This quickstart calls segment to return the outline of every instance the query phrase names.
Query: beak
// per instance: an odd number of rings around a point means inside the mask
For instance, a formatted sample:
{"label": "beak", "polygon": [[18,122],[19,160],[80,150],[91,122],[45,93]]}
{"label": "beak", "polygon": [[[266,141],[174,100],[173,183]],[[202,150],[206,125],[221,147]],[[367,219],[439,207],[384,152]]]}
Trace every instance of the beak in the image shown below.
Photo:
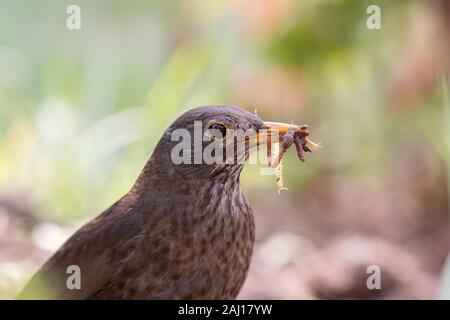
{"label": "beak", "polygon": [[[248,136],[245,136],[245,146],[252,150],[255,146],[257,148],[266,145],[267,157],[268,165],[271,167],[278,167],[285,152],[292,144],[296,145],[297,153],[301,161],[304,161],[303,152],[312,152],[313,150],[321,147],[320,143],[317,144],[308,139],[309,134],[307,125],[299,125],[276,122],[263,122],[257,130],[256,134]],[[273,144],[278,144],[280,148],[278,152],[276,163],[272,161],[273,154],[272,151]],[[287,141],[284,141],[285,134],[290,131],[295,134]],[[283,143],[282,149],[280,145],[279,144]],[[296,134],[300,132],[300,137]],[[295,141],[291,141],[293,137]]]}
{"label": "beak", "polygon": [[290,130],[296,130],[300,131],[305,138],[308,143],[311,142],[314,150],[318,146],[307,138],[309,136],[308,127],[307,125],[301,125],[289,124],[277,122],[263,122],[263,126],[260,128],[260,132],[258,134],[258,140],[263,141],[265,140],[270,141],[278,136],[280,142],[286,133]]}
{"label": "beak", "polygon": [[313,150],[321,147],[320,143],[315,143],[308,138],[309,134],[307,125],[301,125],[289,124],[277,122],[264,122],[261,129],[263,129],[258,135],[258,139],[267,139],[268,142],[271,142],[271,138],[277,135],[281,141],[284,135],[287,132],[292,129],[299,130],[302,134],[306,142],[307,147],[311,150],[308,151],[313,151]]}
{"label": "beak", "polygon": [[270,135],[277,134],[281,136],[282,137],[288,130],[293,129],[299,129],[299,127],[301,131],[305,133],[305,136],[309,135],[308,130],[307,132],[308,127],[307,125],[303,125],[299,126],[300,125],[289,124],[277,122],[264,122],[262,128],[260,129],[264,129],[267,130],[267,134]]}

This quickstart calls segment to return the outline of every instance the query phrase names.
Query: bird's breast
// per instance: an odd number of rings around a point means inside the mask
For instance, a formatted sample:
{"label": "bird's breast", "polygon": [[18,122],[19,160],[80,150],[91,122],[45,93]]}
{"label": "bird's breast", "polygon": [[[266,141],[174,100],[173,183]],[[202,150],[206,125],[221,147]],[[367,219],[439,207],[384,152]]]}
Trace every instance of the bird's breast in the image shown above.
{"label": "bird's breast", "polygon": [[181,221],[183,230],[180,235],[180,240],[174,251],[181,263],[185,276],[180,282],[175,294],[176,298],[194,298],[198,299],[205,298],[215,299],[222,298],[228,299],[236,297],[245,279],[249,266],[254,240],[254,223],[251,209],[238,184],[219,184],[207,186],[203,191],[199,193],[192,212],[186,212],[187,216],[185,221]]}
{"label": "bird's breast", "polygon": [[[211,184],[201,188],[175,200],[165,208],[159,208],[158,214],[152,214],[146,222],[143,233],[136,237],[132,248],[139,248],[139,252],[130,250],[131,254],[127,259],[128,271],[120,277],[129,279],[122,286],[128,288],[127,298],[194,299],[232,299],[236,297],[245,279],[250,262],[254,239],[254,223],[251,209],[241,191],[239,184]],[[180,201],[184,205],[178,205]]]}

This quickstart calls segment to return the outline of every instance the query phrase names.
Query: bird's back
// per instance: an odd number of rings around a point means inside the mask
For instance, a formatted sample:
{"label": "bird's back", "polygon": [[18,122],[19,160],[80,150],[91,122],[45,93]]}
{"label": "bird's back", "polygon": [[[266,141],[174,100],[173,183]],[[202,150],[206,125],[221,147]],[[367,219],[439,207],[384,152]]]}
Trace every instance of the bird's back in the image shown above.
{"label": "bird's back", "polygon": [[[25,299],[32,298],[44,299],[48,298],[67,299],[87,299],[106,283],[114,272],[115,266],[114,262],[118,258],[114,256],[121,248],[125,249],[130,244],[130,240],[142,230],[143,216],[137,212],[126,212],[126,204],[119,201],[90,222],[85,225],[70,237],[60,249],[55,253],[49,259],[33,277],[20,294],[19,298]],[[72,266],[79,267],[81,283],[81,289],[68,287],[68,280],[71,275]]]}

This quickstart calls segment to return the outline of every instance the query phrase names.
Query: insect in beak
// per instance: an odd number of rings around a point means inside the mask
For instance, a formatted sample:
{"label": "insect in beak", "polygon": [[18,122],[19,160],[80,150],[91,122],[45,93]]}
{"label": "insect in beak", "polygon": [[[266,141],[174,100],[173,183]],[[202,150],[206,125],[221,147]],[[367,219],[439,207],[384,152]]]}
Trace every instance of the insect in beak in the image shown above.
{"label": "insect in beak", "polygon": [[[269,167],[276,168],[277,183],[280,191],[286,189],[283,185],[282,170],[282,161],[284,154],[291,145],[295,145],[298,157],[303,162],[305,161],[304,152],[311,152],[316,149],[321,147],[320,144],[314,143],[308,138],[309,134],[307,125],[298,125],[275,122],[264,122],[257,138],[259,144],[266,143],[267,145],[267,159]],[[272,159],[272,143],[279,144],[279,150],[277,155]]]}
{"label": "insect in beak", "polygon": [[[302,162],[304,159],[304,152],[311,152],[315,149],[320,148],[320,144],[314,143],[308,138],[309,134],[307,125],[299,125],[276,122],[265,122],[259,135],[260,140],[265,139],[267,144],[267,154],[269,166],[276,168],[281,161],[284,154],[291,145],[295,144],[298,156]],[[280,150],[276,160],[272,162],[272,143],[280,143]]]}

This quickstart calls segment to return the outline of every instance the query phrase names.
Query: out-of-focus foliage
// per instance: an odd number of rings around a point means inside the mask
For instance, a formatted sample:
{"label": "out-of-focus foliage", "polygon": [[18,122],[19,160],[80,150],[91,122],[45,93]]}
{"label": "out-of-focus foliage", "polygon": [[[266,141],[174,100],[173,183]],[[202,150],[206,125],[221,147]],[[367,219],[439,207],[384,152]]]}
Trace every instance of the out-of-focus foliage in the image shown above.
{"label": "out-of-focus foliage", "polygon": [[[75,1],[81,8],[82,30],[66,29],[66,8],[74,1],[0,1],[0,297],[11,298],[38,267],[78,225],[95,216],[129,190],[166,126],[186,109],[206,104],[235,104],[259,113],[262,119],[309,124],[313,140],[322,141],[325,148],[311,155],[303,166],[290,151],[285,161],[285,183],[290,189],[278,196],[273,176],[261,176],[258,166],[246,166],[242,180],[256,214],[257,242],[252,267],[241,298],[363,297],[367,298],[434,297],[441,268],[449,249],[448,200],[450,134],[449,87],[444,75],[449,63],[450,8],[446,1],[283,0],[181,1]],[[386,291],[368,293],[365,284],[365,265],[378,263],[387,275]],[[382,30],[367,30],[367,7],[374,3],[381,7]]]}

